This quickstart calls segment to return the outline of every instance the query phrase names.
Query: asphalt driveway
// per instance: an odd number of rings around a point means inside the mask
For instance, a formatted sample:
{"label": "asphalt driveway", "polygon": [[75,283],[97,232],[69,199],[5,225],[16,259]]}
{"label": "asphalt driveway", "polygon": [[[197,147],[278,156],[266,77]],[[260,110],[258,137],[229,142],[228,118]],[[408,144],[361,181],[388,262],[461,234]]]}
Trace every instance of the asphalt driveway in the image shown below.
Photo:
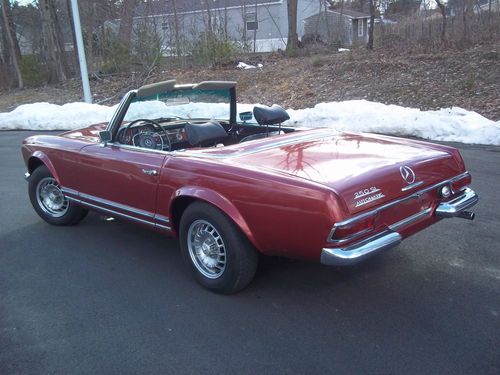
{"label": "asphalt driveway", "polygon": [[247,290],[232,296],[216,295],[198,286],[182,263],[176,241],[126,222],[105,220],[96,214],[89,215],[80,225],[73,227],[55,227],[42,222],[33,211],[28,198],[19,143],[32,132],[0,132],[0,374],[202,374],[320,373],[353,374],[500,374],[500,148],[458,145],[473,175],[473,185],[481,197],[474,222],[457,219],[444,221],[408,239],[400,246],[360,266],[342,269],[288,260],[266,259],[261,264],[255,280]]}

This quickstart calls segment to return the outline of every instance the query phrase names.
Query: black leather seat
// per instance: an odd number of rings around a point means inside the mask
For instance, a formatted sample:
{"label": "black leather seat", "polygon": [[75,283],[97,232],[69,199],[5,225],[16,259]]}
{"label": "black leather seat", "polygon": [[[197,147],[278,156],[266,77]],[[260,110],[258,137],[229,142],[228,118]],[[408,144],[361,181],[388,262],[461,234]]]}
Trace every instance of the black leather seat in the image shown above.
{"label": "black leather seat", "polygon": [[206,123],[187,123],[185,126],[186,138],[190,145],[195,146],[201,146],[214,145],[216,142],[224,140],[227,136],[227,133],[220,123],[214,121],[210,121]]}

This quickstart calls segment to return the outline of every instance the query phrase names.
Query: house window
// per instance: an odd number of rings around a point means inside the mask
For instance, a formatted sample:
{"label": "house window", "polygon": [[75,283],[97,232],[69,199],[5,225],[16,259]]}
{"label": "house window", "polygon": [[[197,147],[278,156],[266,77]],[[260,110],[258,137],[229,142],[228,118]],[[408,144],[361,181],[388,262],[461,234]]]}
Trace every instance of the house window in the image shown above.
{"label": "house window", "polygon": [[167,21],[163,21],[161,25],[162,30],[164,31],[168,31],[169,29],[169,23]]}
{"label": "house window", "polygon": [[256,12],[246,12],[245,15],[245,19],[246,29],[247,31],[251,31],[258,30],[258,25],[257,16]]}
{"label": "house window", "polygon": [[247,31],[251,31],[258,30],[258,22],[256,21],[247,21],[246,23],[246,27]]}
{"label": "house window", "polygon": [[358,19],[358,37],[363,37],[364,33],[364,27],[363,29],[364,20],[362,19]]}

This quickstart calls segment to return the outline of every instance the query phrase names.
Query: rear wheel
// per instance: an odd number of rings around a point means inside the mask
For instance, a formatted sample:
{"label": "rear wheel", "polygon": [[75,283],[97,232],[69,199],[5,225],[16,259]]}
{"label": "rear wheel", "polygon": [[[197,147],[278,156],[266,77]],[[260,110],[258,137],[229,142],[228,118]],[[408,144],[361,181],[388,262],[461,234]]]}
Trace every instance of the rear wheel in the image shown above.
{"label": "rear wheel", "polygon": [[76,205],[65,197],[60,188],[59,185],[46,166],[42,165],[33,172],[29,180],[29,196],[32,204],[35,210],[40,217],[47,222],[54,225],[74,225],[83,219],[89,211]]}
{"label": "rear wheel", "polygon": [[193,271],[199,283],[207,288],[219,293],[234,293],[246,287],[252,280],[256,271],[258,260],[257,252],[234,222],[218,209],[212,205],[202,202],[195,202],[186,209],[181,218],[179,232],[183,257]]}

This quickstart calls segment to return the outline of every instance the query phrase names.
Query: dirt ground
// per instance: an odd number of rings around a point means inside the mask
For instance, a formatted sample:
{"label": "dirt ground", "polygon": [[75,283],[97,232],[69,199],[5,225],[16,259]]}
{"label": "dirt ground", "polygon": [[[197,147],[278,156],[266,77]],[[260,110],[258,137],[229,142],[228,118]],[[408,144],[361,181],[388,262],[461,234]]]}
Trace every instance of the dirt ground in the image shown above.
{"label": "dirt ground", "polygon": [[[479,46],[463,51],[448,51],[439,53],[415,54],[378,51],[370,52],[363,49],[347,52],[287,58],[279,54],[254,55],[240,56],[233,64],[217,68],[190,68],[184,69],[161,67],[147,77],[135,73],[108,76],[90,81],[94,102],[108,105],[116,104],[125,92],[146,83],[175,78],[181,83],[189,83],[207,80],[237,80],[239,102],[248,103],[279,104],[285,107],[298,109],[313,106],[319,102],[361,99],[418,108],[425,110],[456,106],[475,111],[492,120],[500,121],[500,43],[493,45]],[[0,112],[10,111],[21,104],[44,101],[60,104],[83,99],[79,79],[72,79],[64,84],[0,92]],[[252,64],[263,63],[262,69],[239,70],[235,68],[237,60]]]}

